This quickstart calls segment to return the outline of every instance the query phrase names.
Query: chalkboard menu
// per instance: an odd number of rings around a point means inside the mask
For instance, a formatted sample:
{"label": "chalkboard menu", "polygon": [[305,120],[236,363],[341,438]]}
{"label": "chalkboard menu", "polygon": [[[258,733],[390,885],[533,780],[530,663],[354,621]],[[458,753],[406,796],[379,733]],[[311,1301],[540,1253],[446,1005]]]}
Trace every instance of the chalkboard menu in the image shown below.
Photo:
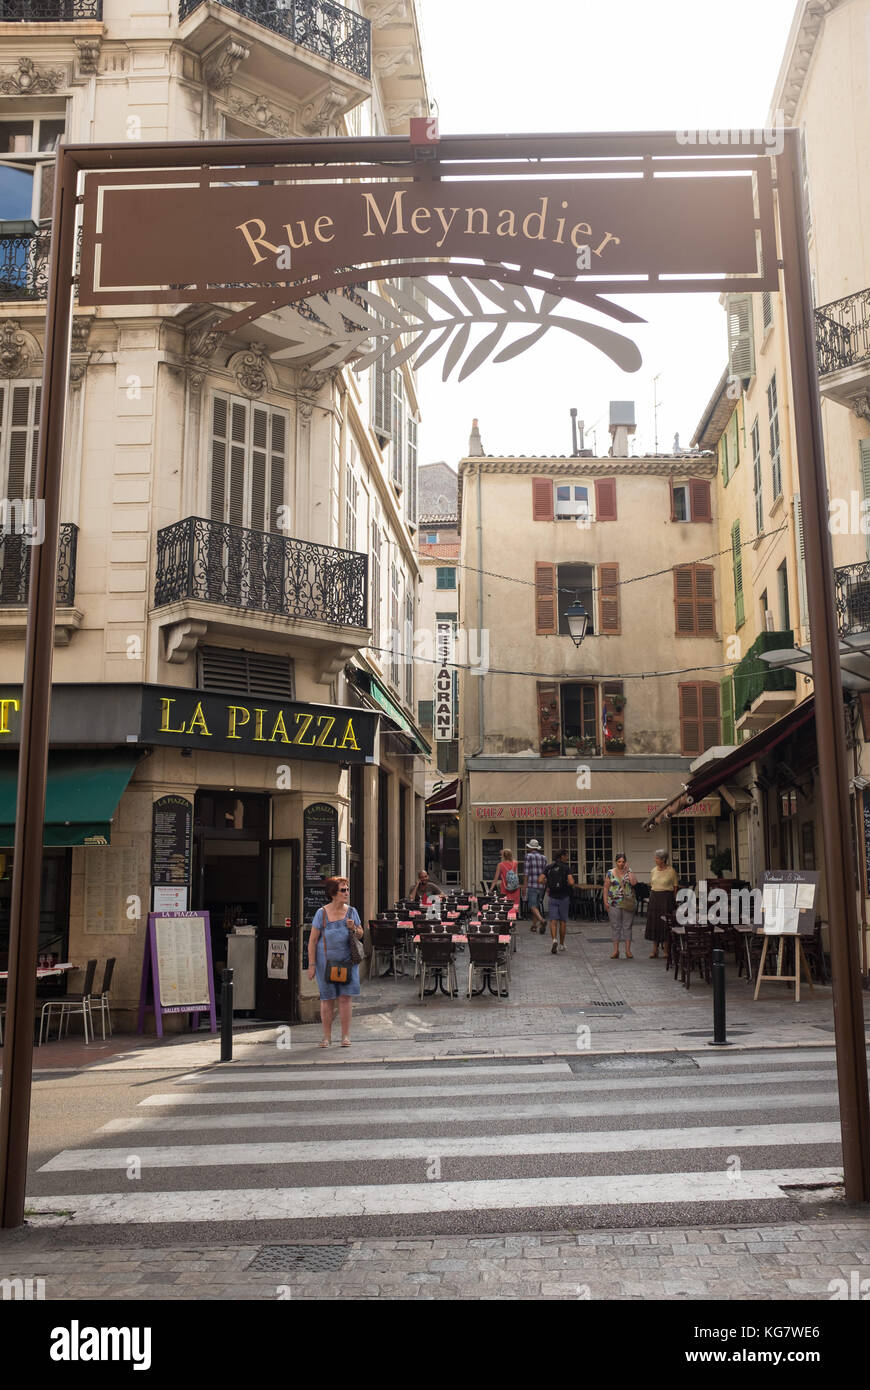
{"label": "chalkboard menu", "polygon": [[[153,803],[152,824],[152,862],[151,883],[154,888],[171,888],[184,898],[183,907],[186,908],[191,874],[191,840],[193,809],[191,801],[177,795],[166,795]],[[167,896],[155,893],[155,906],[158,898]]]}
{"label": "chalkboard menu", "polygon": [[862,794],[863,802],[864,854],[865,852],[866,874],[866,882],[870,887],[870,792],[865,789]]}
{"label": "chalkboard menu", "polygon": [[500,838],[484,838],[482,842],[483,860],[483,877],[487,885],[493,882],[502,854],[504,841]]}
{"label": "chalkboard menu", "polygon": [[815,927],[816,897],[820,875],[818,871],[811,871],[796,869],[764,870],[757,884],[761,892],[765,935],[812,934]]}
{"label": "chalkboard menu", "polygon": [[325,879],[339,872],[338,863],[339,846],[338,839],[338,812],[336,807],[327,803],[314,803],[305,808],[303,814],[303,922],[310,923],[315,913],[326,902],[322,884]]}

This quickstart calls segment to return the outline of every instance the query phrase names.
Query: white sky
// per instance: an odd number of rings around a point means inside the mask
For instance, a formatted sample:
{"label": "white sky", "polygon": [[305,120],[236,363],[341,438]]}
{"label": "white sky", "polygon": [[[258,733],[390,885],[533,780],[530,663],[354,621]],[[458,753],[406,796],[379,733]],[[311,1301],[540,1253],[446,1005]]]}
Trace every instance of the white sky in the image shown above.
{"label": "white sky", "polygon": [[[499,0],[418,0],[431,96],[436,100],[441,134],[752,128],[764,125],[797,0],[650,0],[546,0],[539,5]],[[724,313],[715,294],[612,297],[633,307],[649,324],[626,326],[593,316],[634,338],[644,358],[640,371],[627,375],[582,340],[555,329],[512,362],[482,366],[461,384],[441,381],[443,353],[421,370],[420,463],[447,460],[453,467],[466,452],[472,418],[478,417],[485,453],[512,455],[571,454],[570,406],[596,434],[585,443],[603,455],[609,447],[608,408],[611,398],[636,401],[638,429],[633,452],[653,451],[653,377],[659,375],[658,451],[670,451],[676,431],[686,448],[727,361]],[[581,306],[569,306],[568,316],[587,317]]]}

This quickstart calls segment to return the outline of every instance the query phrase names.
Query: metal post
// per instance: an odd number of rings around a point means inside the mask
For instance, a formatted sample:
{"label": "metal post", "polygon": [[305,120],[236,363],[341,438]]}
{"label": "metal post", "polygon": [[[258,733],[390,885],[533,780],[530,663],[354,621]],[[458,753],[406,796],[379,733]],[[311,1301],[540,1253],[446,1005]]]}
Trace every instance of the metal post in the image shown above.
{"label": "metal post", "polygon": [[21,720],[16,818],[11,899],[7,1022],[0,1117],[0,1227],[7,1229],[23,1225],[30,1116],[32,1062],[48,746],[62,460],[67,387],[75,229],[77,167],[61,148],[57,162],[45,334],[43,381],[35,487],[36,506],[44,506],[44,541],[31,558]]}
{"label": "metal post", "polygon": [[221,1027],[220,1031],[221,1043],[221,1062],[233,1061],[233,996],[234,992],[232,968],[225,968],[222,972],[221,1005]]}
{"label": "metal post", "polygon": [[801,499],[815,698],[815,713],[832,963],[832,990],[846,1199],[856,1204],[870,1200],[870,1107],[858,949],[858,920],[854,896],[844,712],[835,605],[833,559],[828,520],[828,505],[809,260],[803,220],[803,182],[798,130],[784,132],[784,151],[777,159],[777,185],[799,484]]}
{"label": "metal post", "polygon": [[711,1045],[724,1046],[728,1045],[726,1034],[725,958],[723,950],[718,948],[713,950],[712,957],[712,978],[714,1021],[714,1036]]}

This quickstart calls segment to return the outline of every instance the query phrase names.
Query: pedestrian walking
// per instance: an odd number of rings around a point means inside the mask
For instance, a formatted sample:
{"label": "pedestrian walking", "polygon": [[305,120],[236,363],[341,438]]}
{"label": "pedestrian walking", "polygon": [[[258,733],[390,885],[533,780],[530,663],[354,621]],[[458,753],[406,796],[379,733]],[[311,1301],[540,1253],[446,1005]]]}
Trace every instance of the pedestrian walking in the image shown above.
{"label": "pedestrian walking", "polygon": [[308,979],[313,979],[316,973],[321,1003],[321,1018],[323,1030],[322,1048],[330,1045],[336,998],[338,1001],[343,1047],[351,1046],[350,1031],[353,997],[360,995],[359,966],[354,960],[352,941],[363,938],[363,930],[358,914],[349,904],[349,884],[347,879],[332,877],[323,883],[328,902],[314,914],[308,947],[309,959]]}
{"label": "pedestrian walking", "polygon": [[614,867],[609,870],[605,880],[604,899],[610,921],[613,947],[612,959],[619,958],[619,942],[624,942],[626,959],[634,959],[631,951],[632,931],[632,922],[637,906],[637,900],[633,890],[638,880],[629,867],[624,852],[616,856]]}
{"label": "pedestrian walking", "polygon": [[497,884],[502,895],[518,910],[520,897],[520,881],[518,867],[510,849],[505,849],[489,890],[494,893]]}
{"label": "pedestrian walking", "polygon": [[661,849],[654,853],[655,864],[650,875],[650,894],[647,911],[645,938],[653,943],[653,949],[650,954],[651,959],[658,958],[660,945],[667,950],[669,933],[667,917],[675,911],[678,877],[676,871],[668,864],[669,856],[667,850]]}
{"label": "pedestrian walking", "polygon": [[540,909],[542,904],[547,863],[538,840],[534,838],[528,841],[523,866],[523,882],[532,919],[531,932],[539,931],[542,935],[546,931],[544,920]]}
{"label": "pedestrian walking", "polygon": [[[564,952],[566,948],[565,940],[570,908],[571,889],[574,885],[574,879],[569,871],[567,850],[562,850],[556,856],[554,860],[546,869],[544,877],[549,899],[548,915],[552,941],[551,953],[556,954],[558,950]],[[559,940],[557,946],[557,923],[559,931]]]}

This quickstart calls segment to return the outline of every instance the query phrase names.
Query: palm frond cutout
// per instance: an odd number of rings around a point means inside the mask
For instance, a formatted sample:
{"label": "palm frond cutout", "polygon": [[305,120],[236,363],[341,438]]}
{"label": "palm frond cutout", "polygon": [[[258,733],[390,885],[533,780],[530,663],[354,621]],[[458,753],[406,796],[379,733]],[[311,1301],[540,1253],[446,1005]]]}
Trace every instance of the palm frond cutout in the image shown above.
{"label": "palm frond cutout", "polygon": [[[609,328],[554,312],[565,300],[555,292],[542,293],[537,307],[526,287],[476,278],[450,277],[449,283],[455,299],[423,277],[414,280],[415,294],[389,283],[383,294],[355,287],[352,298],[337,290],[288,307],[296,319],[291,330],[297,342],[273,354],[276,360],[289,362],[329,350],[316,364],[323,369],[355,356],[354,370],[361,372],[386,355],[386,369],[392,369],[415,356],[414,367],[419,368],[439,351],[445,349],[442,378],[445,382],[457,368],[460,382],[489,360],[496,364],[510,360],[543,338],[552,329],[559,329],[586,341],[626,372],[636,372],[643,363],[639,349],[628,337]],[[529,330],[495,353],[507,330],[512,327]],[[476,325],[492,326],[479,342],[471,343],[471,330]]]}

